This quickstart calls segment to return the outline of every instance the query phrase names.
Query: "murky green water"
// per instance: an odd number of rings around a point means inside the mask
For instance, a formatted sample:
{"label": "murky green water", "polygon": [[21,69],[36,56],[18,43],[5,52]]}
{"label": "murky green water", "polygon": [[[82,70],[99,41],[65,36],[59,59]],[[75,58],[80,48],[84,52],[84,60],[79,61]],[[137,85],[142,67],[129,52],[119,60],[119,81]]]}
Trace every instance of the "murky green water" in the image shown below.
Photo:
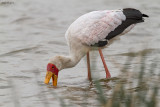
{"label": "murky green water", "polygon": [[[109,96],[112,91],[117,79],[115,81],[114,77],[119,78],[123,75],[120,71],[125,64],[128,57],[133,57],[133,53],[138,53],[134,57],[129,66],[128,69],[130,73],[139,72],[135,68],[141,64],[139,52],[143,52],[147,53],[146,58],[146,64],[149,66],[145,66],[146,72],[150,70],[150,65],[156,61],[159,62],[158,58],[160,51],[160,29],[160,11],[159,0],[109,0],[46,0],[48,1],[42,0],[7,0],[15,3],[8,5],[0,5],[0,106],[5,107],[60,107],[60,98],[64,99],[65,103],[78,107],[85,106],[91,106],[89,107],[99,106],[97,99],[96,90],[93,86],[87,79],[86,59],[84,57],[79,64],[74,68],[63,70],[59,73],[58,86],[56,89],[49,85],[45,85],[43,82],[45,77],[47,63],[49,58],[57,54],[68,54],[68,48],[65,41],[64,34],[68,26],[78,17],[83,14],[94,10],[117,9],[127,7],[133,7],[139,9],[150,16],[145,23],[139,24],[129,33],[122,37],[120,41],[117,41],[108,48],[103,50],[105,58],[113,79],[106,82],[105,80],[101,82],[106,96]],[[99,79],[105,79],[105,73],[98,52],[92,52],[92,65],[97,65],[91,68],[94,72],[93,76]],[[156,68],[156,73],[160,68]]]}

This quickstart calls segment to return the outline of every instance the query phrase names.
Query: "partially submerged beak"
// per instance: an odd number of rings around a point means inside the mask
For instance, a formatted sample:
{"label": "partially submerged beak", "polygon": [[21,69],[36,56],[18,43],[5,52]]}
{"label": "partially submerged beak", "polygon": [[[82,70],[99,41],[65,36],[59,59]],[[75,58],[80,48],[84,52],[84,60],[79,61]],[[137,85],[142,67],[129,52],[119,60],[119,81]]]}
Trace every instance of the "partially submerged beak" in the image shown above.
{"label": "partially submerged beak", "polygon": [[52,78],[53,86],[57,86],[57,84],[58,76],[51,72],[52,71],[47,71],[44,83],[47,84],[48,84],[52,76]]}
{"label": "partially submerged beak", "polygon": [[54,75],[52,76],[52,80],[53,84],[52,82],[53,86],[57,86],[57,84],[58,76]]}

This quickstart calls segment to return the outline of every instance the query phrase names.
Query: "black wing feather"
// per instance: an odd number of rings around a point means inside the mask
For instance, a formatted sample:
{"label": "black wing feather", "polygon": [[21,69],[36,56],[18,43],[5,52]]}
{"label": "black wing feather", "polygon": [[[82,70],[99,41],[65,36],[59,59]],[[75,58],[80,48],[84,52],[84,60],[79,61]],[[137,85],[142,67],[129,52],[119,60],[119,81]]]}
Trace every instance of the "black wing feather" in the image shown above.
{"label": "black wing feather", "polygon": [[91,46],[102,47],[108,44],[108,40],[110,40],[116,36],[120,34],[128,27],[133,24],[144,22],[143,16],[144,17],[149,17],[148,15],[144,14],[142,14],[139,10],[131,8],[126,8],[124,9],[123,10],[123,14],[126,16],[126,20],[122,22],[122,24],[120,25],[113,31],[108,34],[105,39],[107,40],[105,41],[100,41],[97,43]]}

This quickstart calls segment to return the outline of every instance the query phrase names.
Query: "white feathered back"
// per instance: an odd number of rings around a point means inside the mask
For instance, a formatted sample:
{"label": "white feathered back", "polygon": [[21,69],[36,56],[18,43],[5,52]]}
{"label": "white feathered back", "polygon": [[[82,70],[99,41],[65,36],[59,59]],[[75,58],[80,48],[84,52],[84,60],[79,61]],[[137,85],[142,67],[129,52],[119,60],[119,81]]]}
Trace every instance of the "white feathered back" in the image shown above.
{"label": "white feathered back", "polygon": [[99,41],[101,41],[112,31],[120,25],[121,25],[122,21],[126,20],[126,18],[122,11],[123,10],[106,10],[102,11],[95,11],[88,13],[84,15],[83,15],[73,22],[68,29],[65,35],[67,40],[68,36],[71,36],[78,39],[84,44],[89,45],[93,45]]}

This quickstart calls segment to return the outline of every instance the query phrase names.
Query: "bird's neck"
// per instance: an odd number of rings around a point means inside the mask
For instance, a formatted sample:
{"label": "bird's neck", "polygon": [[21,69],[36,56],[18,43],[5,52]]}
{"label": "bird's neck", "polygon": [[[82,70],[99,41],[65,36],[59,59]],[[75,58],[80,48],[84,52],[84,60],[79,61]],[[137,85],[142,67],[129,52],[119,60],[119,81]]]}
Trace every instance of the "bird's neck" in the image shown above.
{"label": "bird's neck", "polygon": [[74,67],[76,64],[77,66],[77,64],[81,59],[83,56],[84,55],[78,56],[73,55],[75,56],[71,55],[68,55],[70,56],[61,56],[62,60],[61,61],[61,67],[60,68],[62,69]]}
{"label": "bird's neck", "polygon": [[60,55],[61,56],[55,56],[55,57],[50,59],[50,63],[52,63],[56,65],[59,70],[63,70],[62,69],[74,67],[82,58],[83,57],[85,56],[87,51],[83,51],[79,49],[78,50],[70,51],[70,54],[67,56],[62,55],[64,56]]}

